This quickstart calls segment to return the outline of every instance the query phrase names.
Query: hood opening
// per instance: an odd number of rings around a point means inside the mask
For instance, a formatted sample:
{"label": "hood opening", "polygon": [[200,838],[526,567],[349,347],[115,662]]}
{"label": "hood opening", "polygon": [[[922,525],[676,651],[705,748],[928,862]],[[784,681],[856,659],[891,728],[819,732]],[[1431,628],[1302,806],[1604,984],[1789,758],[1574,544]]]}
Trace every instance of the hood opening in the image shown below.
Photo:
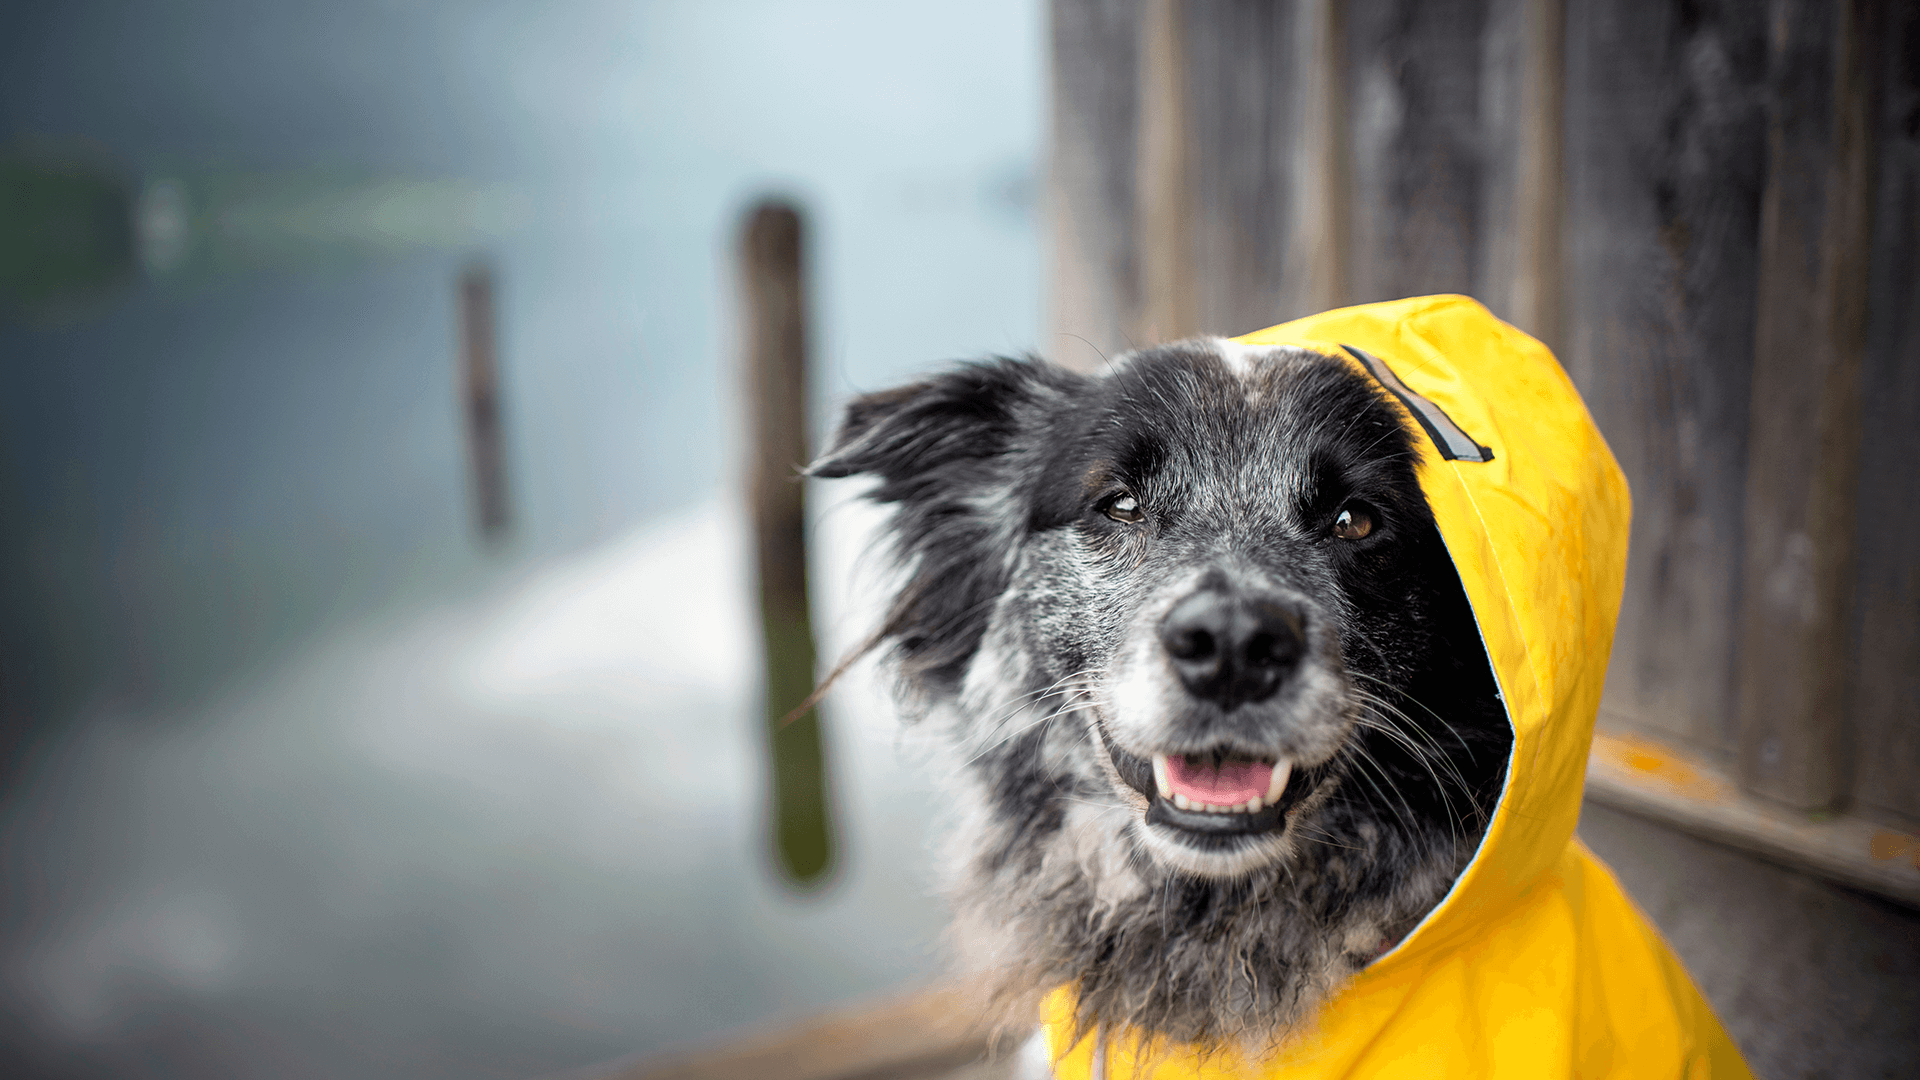
{"label": "hood opening", "polygon": [[[1473,855],[1449,884],[1448,892],[1407,932],[1369,961],[1368,968],[1381,964],[1420,936],[1422,930],[1452,902],[1455,893],[1486,853],[1493,822],[1505,809],[1514,769],[1517,734],[1499,683],[1499,673],[1491,658],[1478,614],[1473,608],[1450,551],[1446,561],[1451,574],[1453,596],[1460,606],[1447,628],[1460,648],[1459,666],[1473,688],[1470,692],[1485,699],[1476,703],[1462,703],[1464,707],[1482,706],[1497,712],[1502,721],[1498,745],[1475,749],[1492,760],[1476,760],[1474,765],[1487,767],[1487,774],[1475,790],[1485,815]],[[1445,550],[1444,535],[1440,546]]]}

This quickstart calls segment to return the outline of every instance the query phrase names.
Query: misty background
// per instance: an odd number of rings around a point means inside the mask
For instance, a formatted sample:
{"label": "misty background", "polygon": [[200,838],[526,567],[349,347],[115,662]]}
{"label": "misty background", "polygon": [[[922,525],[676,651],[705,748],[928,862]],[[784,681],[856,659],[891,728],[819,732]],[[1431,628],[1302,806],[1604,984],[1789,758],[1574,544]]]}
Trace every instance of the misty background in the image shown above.
{"label": "misty background", "polygon": [[[13,177],[58,175],[135,208],[122,259],[47,284],[19,277],[0,323],[0,693],[6,753],[0,820],[0,1064],[28,1076],[528,1076],[699,1041],[724,1028],[868,995],[936,971],[942,911],[932,893],[937,783],[865,671],[829,700],[825,719],[843,856],[834,881],[814,894],[784,887],[767,863],[741,463],[732,252],[740,214],[767,193],[793,198],[809,216],[816,434],[849,393],[886,386],[953,358],[1039,347],[1040,241],[1034,204],[1043,119],[1043,16],[1038,4],[352,2],[312,4],[201,2],[0,4],[0,153]],[[474,541],[456,381],[456,278],[477,257],[493,267],[514,529],[500,551]],[[828,657],[859,638],[872,596],[871,512],[833,488],[816,489],[816,616]]]}

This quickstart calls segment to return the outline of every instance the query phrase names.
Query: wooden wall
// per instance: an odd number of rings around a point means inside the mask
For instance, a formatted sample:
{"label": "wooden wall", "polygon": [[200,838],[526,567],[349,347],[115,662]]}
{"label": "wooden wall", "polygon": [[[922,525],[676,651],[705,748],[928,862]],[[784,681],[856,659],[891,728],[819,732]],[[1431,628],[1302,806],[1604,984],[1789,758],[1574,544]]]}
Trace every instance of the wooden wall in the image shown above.
{"label": "wooden wall", "polygon": [[1873,816],[1920,829],[1920,542],[1920,346],[1920,4],[1893,5],[1884,25],[1874,124],[1876,158],[1870,267],[1868,273],[1855,591],[1858,622],[1851,714],[1855,725],[1853,790],[1863,809]]}
{"label": "wooden wall", "polygon": [[1560,352],[1630,479],[1635,501],[1628,584],[1608,682],[1607,706],[1612,718],[1700,748],[1731,749],[1737,736],[1733,698],[1751,369],[1753,362],[1760,207],[1766,156],[1764,7],[1734,2],[1684,18],[1679,6],[1615,1],[1573,5],[1567,28],[1567,339]]}
{"label": "wooden wall", "polygon": [[1847,806],[1901,824],[1920,820],[1920,313],[1920,27],[1892,0],[1683,0],[1053,0],[1053,355],[1081,368],[1130,347],[1197,333],[1239,333],[1331,306],[1433,292],[1466,292],[1554,347],[1584,394],[1634,486],[1635,518],[1626,602],[1610,669],[1604,721],[1680,743],[1736,769],[1750,792],[1800,808]]}

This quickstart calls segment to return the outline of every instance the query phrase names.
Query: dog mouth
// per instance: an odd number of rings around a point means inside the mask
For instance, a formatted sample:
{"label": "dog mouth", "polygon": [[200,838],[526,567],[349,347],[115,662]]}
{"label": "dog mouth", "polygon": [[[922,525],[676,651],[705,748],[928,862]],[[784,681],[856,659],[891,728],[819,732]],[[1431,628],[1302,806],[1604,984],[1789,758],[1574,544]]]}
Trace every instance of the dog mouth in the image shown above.
{"label": "dog mouth", "polygon": [[1222,837],[1272,832],[1284,829],[1293,810],[1315,786],[1310,770],[1297,769],[1286,759],[1245,754],[1224,749],[1201,753],[1155,753],[1148,757],[1135,756],[1116,745],[1101,724],[1094,725],[1121,781],[1149,800],[1144,820],[1151,825],[1162,825],[1199,838]]}
{"label": "dog mouth", "polygon": [[1287,761],[1212,755],[1156,754],[1151,757],[1157,796],[1184,811],[1220,814],[1253,814],[1280,801],[1286,790],[1292,767]]}

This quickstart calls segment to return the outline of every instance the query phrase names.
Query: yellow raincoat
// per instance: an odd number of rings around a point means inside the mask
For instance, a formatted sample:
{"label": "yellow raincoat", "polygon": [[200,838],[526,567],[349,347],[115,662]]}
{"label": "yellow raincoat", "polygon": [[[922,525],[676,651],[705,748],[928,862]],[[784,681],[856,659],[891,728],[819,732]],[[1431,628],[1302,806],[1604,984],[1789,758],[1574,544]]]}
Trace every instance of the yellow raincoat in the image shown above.
{"label": "yellow raincoat", "polygon": [[[1548,349],[1463,296],[1435,296],[1335,310],[1246,335],[1243,344],[1309,347],[1371,369],[1426,431],[1419,474],[1492,661],[1515,735],[1505,789],[1480,850],[1440,905],[1401,944],[1366,968],[1327,1004],[1306,1034],[1268,1061],[1248,1062],[1227,1051],[1155,1046],[1145,1056],[1153,1080],[1287,1077],[1654,1078],[1749,1078],[1741,1056],[1682,967],[1605,866],[1574,838],[1591,735],[1622,590],[1630,511],[1626,481],[1573,386]],[[1061,988],[1047,1002],[1047,1038],[1062,1080],[1136,1076],[1136,1038],[1111,1031],[1069,1048],[1072,988]]]}

